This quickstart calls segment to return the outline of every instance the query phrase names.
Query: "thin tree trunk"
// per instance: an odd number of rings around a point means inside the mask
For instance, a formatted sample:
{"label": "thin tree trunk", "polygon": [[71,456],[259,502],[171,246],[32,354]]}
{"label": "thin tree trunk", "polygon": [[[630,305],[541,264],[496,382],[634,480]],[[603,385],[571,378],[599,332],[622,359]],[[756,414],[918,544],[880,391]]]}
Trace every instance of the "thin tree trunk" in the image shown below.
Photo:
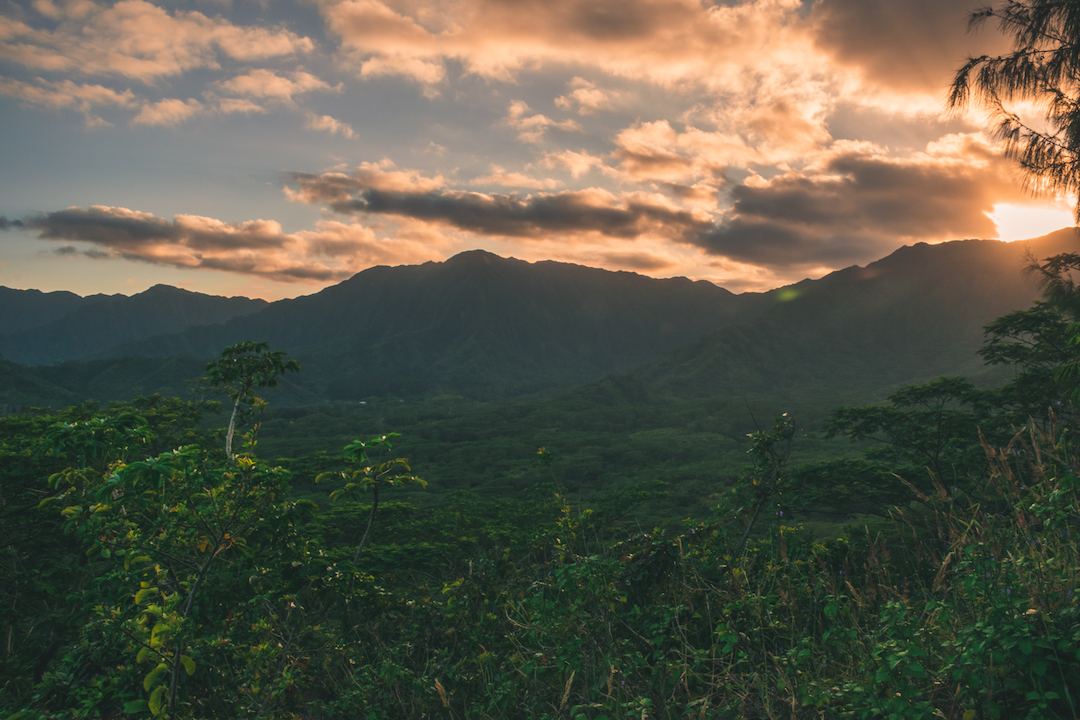
{"label": "thin tree trunk", "polygon": [[226,438],[226,454],[231,460],[232,456],[232,443],[237,415],[240,402],[239,397],[234,404],[234,407],[231,416]]}
{"label": "thin tree trunk", "polygon": [[761,510],[767,498],[766,498],[759,501],[756,506],[750,522],[744,532],[741,539],[739,549],[736,555],[741,556],[749,535],[755,524]]}
{"label": "thin tree trunk", "polygon": [[373,486],[373,505],[369,516],[369,520],[364,534],[360,542],[353,559],[353,564],[356,564],[367,541],[373,522],[378,505],[378,481]]}

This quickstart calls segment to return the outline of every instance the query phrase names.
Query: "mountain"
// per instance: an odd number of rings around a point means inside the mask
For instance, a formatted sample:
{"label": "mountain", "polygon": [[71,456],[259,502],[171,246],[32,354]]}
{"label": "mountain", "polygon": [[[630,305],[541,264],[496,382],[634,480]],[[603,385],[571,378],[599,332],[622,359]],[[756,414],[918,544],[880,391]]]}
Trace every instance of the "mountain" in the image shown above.
{"label": "mountain", "polygon": [[200,327],[119,348],[112,355],[174,355],[215,356],[223,347],[246,339],[263,340],[299,359],[304,368],[302,383],[327,397],[339,399],[452,392],[490,398],[565,387],[649,361],[664,352],[697,339],[738,318],[751,316],[764,306],[765,296],[750,294],[737,296],[712,284],[679,278],[658,280],[626,272],[614,272],[558,262],[529,263],[472,250],[440,263],[398,267],[374,267],[313,295],[276,302],[261,311],[214,327]]}
{"label": "mountain", "polygon": [[0,337],[0,354],[11,361],[31,365],[47,364],[64,361],[89,359],[115,347],[162,333],[177,332],[192,326],[220,323],[258,310],[268,305],[266,301],[238,297],[230,298],[195,293],[165,285],[158,285],[136,295],[98,295],[82,298],[71,293],[41,293],[35,290],[15,290],[0,287],[0,317],[3,321]]}
{"label": "mountain", "polygon": [[980,239],[908,246],[864,267],[849,267],[817,280],[809,280],[769,293],[774,304],[751,322],[734,323],[701,340],[667,354],[636,373],[656,391],[684,397],[803,388],[874,388],[919,382],[943,375],[978,375],[987,371],[976,352],[983,340],[982,327],[1003,314],[1028,307],[1040,294],[1038,286],[1024,271],[1032,256],[1039,258],[1077,250],[1076,232],[1069,228],[1022,244]]}
{"label": "mountain", "polygon": [[[147,338],[149,330],[167,328],[160,309],[191,294],[162,287],[122,300],[104,296],[45,325],[9,334],[2,339],[54,336],[53,358],[68,337],[82,356],[124,335],[126,318],[135,341],[99,352],[97,360],[38,369],[35,376],[66,395],[113,397],[178,388],[180,368],[198,369],[225,346],[244,340],[264,340],[302,362],[304,372],[289,381],[275,402],[299,404],[378,397],[460,395],[480,401],[569,388],[620,371],[652,397],[699,398],[811,392],[816,396],[878,397],[892,387],[955,374],[978,376],[987,371],[977,354],[985,324],[1008,312],[1028,307],[1040,291],[1024,271],[1029,252],[1040,258],[1075,249],[1078,240],[1071,229],[1023,243],[976,240],[907,246],[865,267],[852,267],[767,293],[735,295],[712,284],[679,278],[662,280],[556,262],[529,263],[473,250],[440,263],[370,269],[313,295],[280,301],[215,325],[205,324]],[[180,325],[209,321],[212,317],[175,314],[170,322]]]}
{"label": "mountain", "polygon": [[82,388],[75,392],[62,387],[40,376],[36,369],[13,363],[0,358],[0,414],[7,414],[28,407],[49,407],[58,408],[77,404],[88,397]]}
{"label": "mountain", "polygon": [[9,334],[30,328],[44,326],[83,306],[109,296],[97,295],[84,298],[74,293],[63,291],[45,293],[35,289],[21,290],[0,286],[0,334]]}

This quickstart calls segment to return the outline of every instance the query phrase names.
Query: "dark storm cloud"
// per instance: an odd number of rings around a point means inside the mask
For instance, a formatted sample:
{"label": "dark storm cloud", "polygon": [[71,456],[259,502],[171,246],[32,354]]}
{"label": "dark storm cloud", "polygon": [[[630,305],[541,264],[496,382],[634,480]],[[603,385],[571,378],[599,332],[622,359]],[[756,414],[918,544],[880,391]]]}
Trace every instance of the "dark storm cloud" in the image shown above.
{"label": "dark storm cloud", "polygon": [[24,222],[26,228],[38,231],[40,238],[54,240],[76,240],[92,242],[114,248],[135,247],[152,240],[174,240],[180,236],[174,225],[164,220],[142,213],[124,213],[104,212],[98,209],[68,208],[64,210],[27,217]]}
{"label": "dark storm cloud", "polygon": [[811,16],[817,30],[817,45],[844,64],[859,68],[866,77],[894,90],[942,93],[968,54],[998,54],[1008,49],[1005,40],[990,27],[976,35],[965,35],[970,12],[982,3],[971,0],[823,0],[815,6]]}
{"label": "dark storm cloud", "polygon": [[219,223],[215,224],[172,222],[145,213],[123,212],[117,208],[92,207],[88,209],[74,208],[29,217],[24,221],[27,228],[37,230],[42,239],[87,241],[119,251],[130,249],[136,250],[150,242],[180,243],[194,250],[278,248],[284,244],[285,238],[271,226],[247,226],[237,233],[238,227]]}
{"label": "dark storm cloud", "polygon": [[322,222],[317,230],[285,234],[277,222],[260,220],[232,223],[201,216],[179,215],[171,222],[146,213],[115,207],[93,206],[87,209],[73,208],[31,216],[22,221],[27,229],[35,230],[42,239],[92,243],[94,247],[84,250],[65,244],[52,252],[62,256],[84,255],[93,258],[113,257],[181,268],[218,270],[235,273],[268,277],[281,282],[312,281],[327,282],[345,279],[364,267],[379,263],[431,258],[431,252],[416,243],[379,240],[368,227]]}
{"label": "dark storm cloud", "polygon": [[348,177],[336,173],[328,174],[292,173],[291,177],[298,189],[290,193],[292,198],[311,203],[325,203],[334,211],[343,214],[379,214],[404,217],[450,225],[458,229],[484,235],[527,238],[535,238],[555,234],[595,233],[613,238],[630,239],[649,232],[670,237],[680,237],[699,230],[703,221],[689,211],[662,203],[653,196],[637,194],[616,194],[594,189],[521,197],[516,195],[486,194],[448,190],[380,189],[360,177]]}
{"label": "dark storm cloud", "polygon": [[19,228],[23,227],[23,222],[20,220],[10,220],[4,216],[0,216],[0,230],[8,230],[12,228]]}
{"label": "dark storm cloud", "polygon": [[837,154],[811,172],[790,172],[765,181],[737,186],[731,191],[734,203],[726,221],[696,238],[707,252],[748,263],[777,267],[816,266],[871,260],[903,243],[971,237],[996,237],[996,226],[987,215],[997,202],[1022,199],[1010,178],[1009,165],[970,142],[954,157],[928,157],[900,160],[856,150]]}
{"label": "dark storm cloud", "polygon": [[[293,173],[287,193],[294,200],[327,206],[337,213],[400,217],[446,225],[475,234],[508,238],[548,239],[570,244],[585,236],[598,235],[618,240],[657,239],[700,247],[710,254],[753,265],[791,270],[827,267],[875,259],[905,243],[972,237],[995,237],[998,229],[988,215],[998,203],[1024,200],[1012,179],[1013,167],[985,143],[971,136],[953,136],[907,158],[890,157],[883,148],[867,143],[840,142],[805,169],[791,170],[768,179],[756,176],[729,188],[731,207],[718,219],[674,205],[651,193],[612,193],[596,189],[524,196],[459,192],[435,185],[435,181],[395,170],[393,177],[369,166],[357,170],[353,175]],[[604,259],[614,265],[653,271],[663,268],[655,258],[629,249]]]}

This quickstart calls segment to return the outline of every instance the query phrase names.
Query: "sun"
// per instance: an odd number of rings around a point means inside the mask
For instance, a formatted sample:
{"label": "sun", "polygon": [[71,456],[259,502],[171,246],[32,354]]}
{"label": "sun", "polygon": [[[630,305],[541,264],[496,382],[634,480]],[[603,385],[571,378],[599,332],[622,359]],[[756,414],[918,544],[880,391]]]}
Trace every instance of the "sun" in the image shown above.
{"label": "sun", "polygon": [[1075,224],[1073,215],[1064,202],[1053,206],[1044,206],[1001,204],[995,205],[993,212],[987,214],[997,227],[999,239],[1006,242],[1036,238]]}

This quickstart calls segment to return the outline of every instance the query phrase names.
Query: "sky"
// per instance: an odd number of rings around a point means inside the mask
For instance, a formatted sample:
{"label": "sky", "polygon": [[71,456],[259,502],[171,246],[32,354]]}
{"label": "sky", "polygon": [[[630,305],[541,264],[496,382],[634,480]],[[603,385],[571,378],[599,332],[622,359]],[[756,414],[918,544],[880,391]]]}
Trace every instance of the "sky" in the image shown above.
{"label": "sky", "polygon": [[946,89],[966,57],[1006,52],[1010,46],[993,25],[969,34],[967,16],[982,0],[443,0],[201,0],[185,1],[0,0],[0,286],[129,295],[161,282],[205,293],[275,299],[310,294],[372,266],[438,261],[475,248],[530,261],[555,260],[649,275],[710,280],[735,292],[765,290],[885,256],[903,245],[967,238],[1029,239],[1072,224],[1069,198],[1031,197],[1018,170],[983,130],[986,117],[978,107],[946,113]]}

